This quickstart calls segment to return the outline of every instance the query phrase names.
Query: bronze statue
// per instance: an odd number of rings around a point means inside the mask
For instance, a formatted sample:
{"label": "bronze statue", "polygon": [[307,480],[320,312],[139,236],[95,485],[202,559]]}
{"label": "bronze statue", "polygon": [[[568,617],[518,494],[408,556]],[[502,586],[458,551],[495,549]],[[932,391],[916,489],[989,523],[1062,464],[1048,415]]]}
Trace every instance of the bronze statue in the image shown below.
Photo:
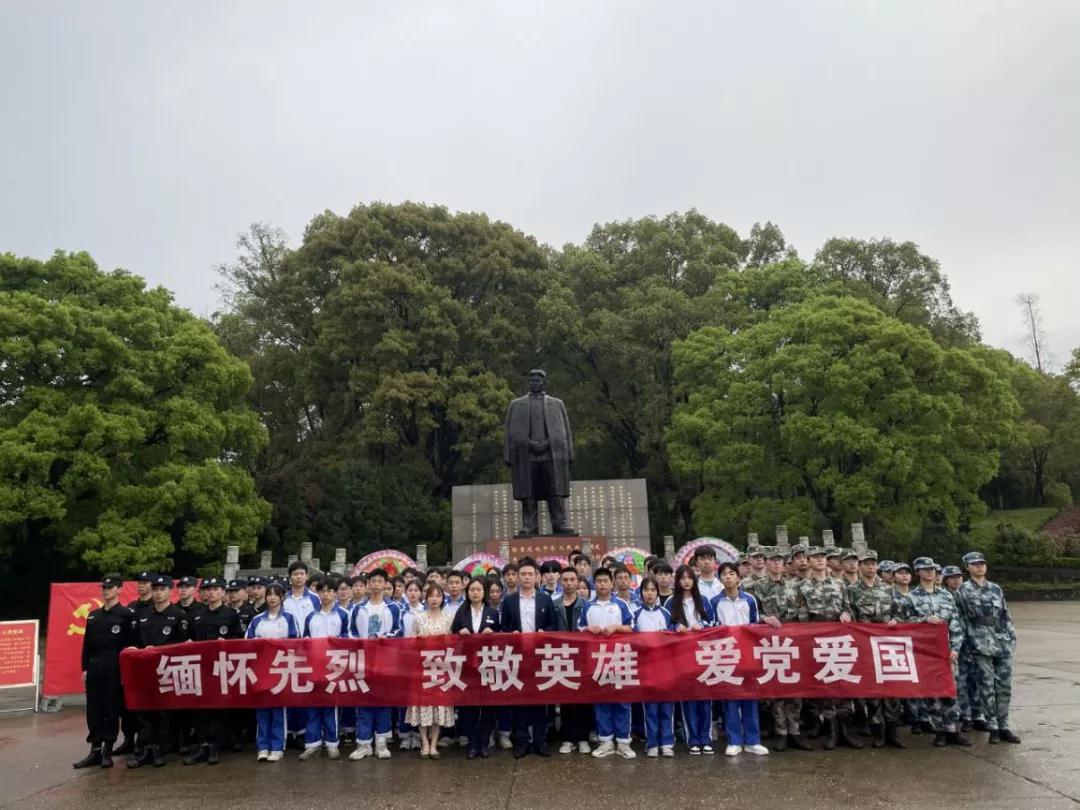
{"label": "bronze statue", "polygon": [[511,401],[508,409],[505,426],[504,460],[511,470],[513,497],[522,502],[522,529],[515,534],[519,537],[536,536],[539,532],[538,501],[546,501],[553,531],[557,535],[576,535],[576,530],[567,526],[565,499],[570,496],[570,465],[574,457],[571,427],[563,401],[545,394],[547,373],[539,368],[529,371],[529,394]]}

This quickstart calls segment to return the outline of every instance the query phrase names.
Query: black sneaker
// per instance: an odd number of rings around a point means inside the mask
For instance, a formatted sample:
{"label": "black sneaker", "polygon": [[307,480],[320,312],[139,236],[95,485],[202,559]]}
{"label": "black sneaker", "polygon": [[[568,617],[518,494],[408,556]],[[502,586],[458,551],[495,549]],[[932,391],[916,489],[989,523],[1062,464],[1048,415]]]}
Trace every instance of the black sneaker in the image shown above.
{"label": "black sneaker", "polygon": [[1006,743],[1017,744],[1021,743],[1021,739],[1010,730],[1008,729],[1001,729],[999,733],[1001,740]]}

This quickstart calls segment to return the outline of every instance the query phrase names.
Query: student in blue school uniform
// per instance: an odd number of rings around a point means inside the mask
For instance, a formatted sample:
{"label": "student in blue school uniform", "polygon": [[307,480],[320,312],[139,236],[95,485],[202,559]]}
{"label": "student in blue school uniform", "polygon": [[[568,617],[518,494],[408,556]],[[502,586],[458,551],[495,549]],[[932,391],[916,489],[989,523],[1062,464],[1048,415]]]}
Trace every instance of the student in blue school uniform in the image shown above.
{"label": "student in blue school uniform", "polygon": [[[245,634],[247,638],[279,639],[299,637],[298,625],[293,615],[283,610],[282,605],[285,594],[285,586],[275,580],[266,587],[266,609],[252,619]],[[255,709],[256,725],[257,761],[279,762],[284,756],[286,733],[286,711],[284,707]]]}
{"label": "student in blue school uniform", "polygon": [[[401,612],[401,619],[402,637],[408,637],[414,635],[413,626],[417,618],[422,615],[425,609],[423,602],[423,585],[420,579],[411,579],[406,584],[404,594],[404,605]],[[405,712],[403,708],[399,714],[398,733],[400,741],[399,750],[420,750],[421,746],[420,734],[418,728],[405,722]]]}
{"label": "student in blue school uniform", "polygon": [[[714,622],[709,602],[703,597],[698,588],[698,577],[689,565],[680,565],[675,574],[675,591],[664,605],[670,613],[676,632],[683,633],[699,631],[708,627]],[[691,755],[713,754],[714,750],[711,744],[711,723],[712,701],[706,700],[682,701],[680,705],[687,744]]]}
{"label": "student in blue school uniform", "polygon": [[[586,605],[579,618],[579,630],[597,635],[607,635],[633,633],[633,618],[628,605],[613,596],[613,580],[611,572],[605,569],[597,569],[592,576],[597,597]],[[599,703],[594,705],[595,721],[599,744],[591,756],[601,758],[616,754],[629,760],[637,757],[631,746],[631,712],[629,703]]]}
{"label": "student in blue school uniform", "polygon": [[[724,590],[710,602],[717,625],[730,626],[740,626],[758,623],[758,611],[756,599],[741,589],[739,568],[735,563],[725,562],[719,566],[719,577]],[[726,756],[736,756],[743,751],[757,755],[768,755],[769,751],[761,742],[757,700],[752,699],[723,701],[724,725],[728,741],[725,751]]]}
{"label": "student in blue school uniform", "polygon": [[[308,614],[305,620],[303,638],[349,638],[349,615],[336,603],[337,591],[334,580],[327,579],[316,579],[315,591],[320,600],[320,610]],[[335,706],[308,707],[304,750],[298,758],[303,761],[313,758],[325,745],[328,758],[336,760],[340,757],[339,746],[339,709]]]}
{"label": "student in blue school uniform", "polygon": [[[349,635],[353,638],[392,638],[401,636],[401,606],[386,600],[387,574],[377,568],[368,574],[368,599],[366,603],[355,607],[349,621]],[[391,707],[373,706],[357,707],[357,747],[350,755],[350,760],[360,760],[373,755],[380,759],[387,759],[392,756],[387,745],[391,735]]]}
{"label": "student in blue school uniform", "polygon": [[[643,705],[645,726],[646,750],[646,757],[674,757],[674,703],[669,701],[662,702],[647,702]],[[636,632],[657,632],[674,630],[674,624],[669,611],[659,603],[659,584],[653,576],[649,575],[643,578],[640,588],[641,603],[636,607],[634,618],[634,627]]]}

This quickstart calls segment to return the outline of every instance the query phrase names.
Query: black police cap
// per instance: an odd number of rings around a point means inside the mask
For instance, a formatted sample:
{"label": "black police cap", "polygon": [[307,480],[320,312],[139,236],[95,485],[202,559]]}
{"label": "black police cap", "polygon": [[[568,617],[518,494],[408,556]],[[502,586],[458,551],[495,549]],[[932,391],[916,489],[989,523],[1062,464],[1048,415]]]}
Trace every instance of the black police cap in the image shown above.
{"label": "black police cap", "polygon": [[123,581],[119,574],[107,574],[102,579],[101,584],[103,588],[121,587],[123,585]]}
{"label": "black police cap", "polygon": [[198,578],[193,576],[184,576],[177,581],[177,585],[183,587],[185,586],[190,587],[196,587],[198,584]]}
{"label": "black police cap", "polygon": [[227,584],[223,578],[217,577],[209,577],[211,578],[204,579],[201,586],[203,590],[210,588],[225,588]]}
{"label": "black police cap", "polygon": [[245,588],[245,584],[243,580],[233,579],[229,580],[226,586],[226,590],[236,591]]}
{"label": "black police cap", "polygon": [[157,575],[155,573],[148,571],[143,571],[135,576],[135,581],[138,582],[153,582],[153,581]]}
{"label": "black police cap", "polygon": [[152,587],[167,587],[171,588],[173,585],[173,580],[171,576],[162,574],[157,574],[151,581]]}

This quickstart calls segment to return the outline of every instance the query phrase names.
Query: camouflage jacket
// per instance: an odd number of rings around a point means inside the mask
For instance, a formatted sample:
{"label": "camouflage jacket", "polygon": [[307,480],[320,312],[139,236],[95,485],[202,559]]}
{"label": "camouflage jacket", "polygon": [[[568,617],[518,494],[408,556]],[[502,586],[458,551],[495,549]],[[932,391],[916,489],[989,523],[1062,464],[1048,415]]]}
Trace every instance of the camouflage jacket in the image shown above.
{"label": "camouflage jacket", "polygon": [[891,620],[898,617],[894,602],[892,589],[880,579],[876,579],[873,584],[868,586],[861,580],[856,584],[848,587],[848,599],[853,620],[862,622],[879,623],[886,623]]}
{"label": "camouflage jacket", "polygon": [[1011,655],[1016,643],[1016,634],[1002,589],[996,584],[987,582],[981,587],[969,580],[964,582],[959,589],[956,602],[964,624],[968,643],[974,653],[989,656]]}
{"label": "camouflage jacket", "polygon": [[846,587],[838,580],[833,580],[826,576],[822,581],[809,578],[801,581],[797,587],[798,620],[802,622],[813,621],[838,621],[842,613],[850,611]]}
{"label": "camouflage jacket", "polygon": [[925,591],[920,585],[913,588],[900,603],[900,620],[906,622],[923,623],[933,616],[941,618],[948,628],[949,646],[954,651],[959,652],[963,644],[964,635],[955,601],[947,589],[937,588],[932,592]]}
{"label": "camouflage jacket", "polygon": [[792,581],[785,579],[775,582],[766,576],[751,583],[750,587],[743,588],[757,599],[759,606],[759,613],[762,618],[772,616],[783,622],[798,621],[797,585]]}

